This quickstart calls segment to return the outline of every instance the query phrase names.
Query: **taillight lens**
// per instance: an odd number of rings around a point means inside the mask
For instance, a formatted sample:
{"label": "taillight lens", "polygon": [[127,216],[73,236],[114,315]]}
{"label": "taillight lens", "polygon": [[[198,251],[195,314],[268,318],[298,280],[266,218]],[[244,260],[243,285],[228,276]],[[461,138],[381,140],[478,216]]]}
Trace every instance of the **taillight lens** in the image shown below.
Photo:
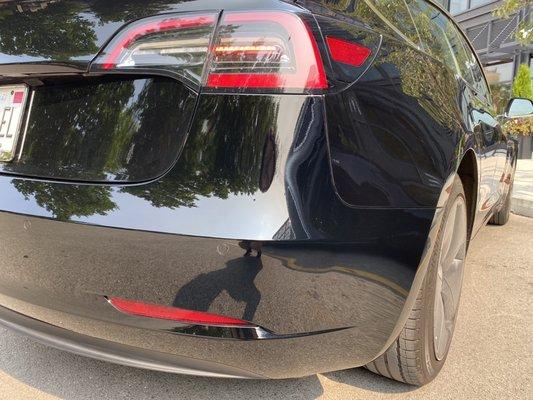
{"label": "taillight lens", "polygon": [[381,35],[372,30],[368,30],[363,24],[348,23],[335,19],[319,15],[314,15],[319,27],[324,39],[329,56],[331,69],[327,72],[330,80],[330,92],[342,90],[361,78],[369,68],[380,49],[382,39]]}
{"label": "taillight lens", "polygon": [[201,83],[204,67],[218,16],[216,13],[206,14],[186,13],[188,14],[167,15],[148,18],[137,21],[128,25],[116,35],[95,60],[92,66],[93,69],[120,71],[124,70],[155,69],[169,70],[198,85]]}
{"label": "taillight lens", "polygon": [[225,13],[213,47],[207,75],[206,86],[210,88],[264,88],[281,89],[285,91],[296,91],[327,88],[327,79],[315,39],[306,23],[296,15],[282,12],[262,12],[258,13]]}
{"label": "taillight lens", "polygon": [[307,23],[297,15],[285,12],[224,12],[217,30],[218,14],[200,14],[190,13],[159,16],[143,19],[128,25],[113,38],[92,64],[91,70],[120,71],[154,69],[169,71],[178,75],[199,86],[203,85],[209,90],[219,91],[270,90],[293,93],[326,89],[328,84],[317,43]]}
{"label": "taillight lens", "polygon": [[371,50],[363,45],[330,36],[326,36],[326,40],[331,56],[334,61],[339,62],[356,67],[359,67],[363,65],[371,54]]}

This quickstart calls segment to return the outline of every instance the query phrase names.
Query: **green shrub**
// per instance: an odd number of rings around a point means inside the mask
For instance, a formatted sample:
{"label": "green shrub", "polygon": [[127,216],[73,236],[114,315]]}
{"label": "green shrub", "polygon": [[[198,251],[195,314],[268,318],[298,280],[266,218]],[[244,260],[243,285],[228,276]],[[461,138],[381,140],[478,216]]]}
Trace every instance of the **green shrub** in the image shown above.
{"label": "green shrub", "polygon": [[512,89],[512,93],[513,97],[527,98],[533,100],[533,89],[530,71],[530,68],[525,64],[521,64],[519,67],[518,72],[513,82]]}

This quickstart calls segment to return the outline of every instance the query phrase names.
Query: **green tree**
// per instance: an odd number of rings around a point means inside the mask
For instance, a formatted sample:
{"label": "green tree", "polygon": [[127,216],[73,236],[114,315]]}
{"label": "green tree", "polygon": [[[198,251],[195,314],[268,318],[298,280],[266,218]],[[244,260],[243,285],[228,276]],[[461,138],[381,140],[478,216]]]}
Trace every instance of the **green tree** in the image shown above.
{"label": "green tree", "polygon": [[[265,143],[273,137],[269,134],[270,128],[274,125],[279,105],[275,99],[268,97],[252,96],[244,101],[233,97],[224,102],[216,101],[216,96],[200,107],[190,134],[175,166],[163,177],[150,185],[125,187],[121,191],[144,199],[156,207],[176,208],[183,207],[195,207],[199,197],[217,197],[225,200],[231,194],[242,194],[251,195],[260,189],[264,159]],[[241,126],[254,126],[255,129],[243,130]],[[238,112],[240,118],[228,118],[228,115],[237,115]]]}
{"label": "green tree", "polygon": [[513,97],[527,98],[533,100],[533,87],[531,78],[530,69],[526,64],[521,64],[519,67],[518,72],[513,82],[512,89],[512,93]]}
{"label": "green tree", "polygon": [[38,10],[19,12],[13,3],[9,2],[4,4],[0,13],[0,52],[8,54],[38,56],[46,57],[55,60],[66,60],[75,57],[94,54],[99,49],[96,45],[97,38],[93,28],[93,23],[82,15],[84,8],[83,3],[75,2],[44,3],[45,7]]}
{"label": "green tree", "polygon": [[[510,18],[513,14],[517,13],[520,9],[524,8],[531,3],[531,0],[505,0],[502,5],[497,8],[493,11],[493,15],[499,18],[506,19]],[[524,20],[519,22],[518,28],[516,32],[516,40],[522,44],[527,45],[533,42],[533,21],[529,20]]]}
{"label": "green tree", "polygon": [[23,180],[14,180],[13,185],[28,201],[32,197],[39,206],[52,213],[54,217],[61,221],[68,221],[74,216],[80,217],[91,216],[97,214],[104,215],[116,209],[116,205],[111,199],[111,188],[104,186],[85,186],[61,185],[35,181]]}
{"label": "green tree", "polygon": [[103,23],[123,21],[125,22],[157,14],[163,12],[168,12],[172,11],[176,1],[168,0],[123,0],[119,1],[101,0],[88,0],[88,2],[91,12]]}

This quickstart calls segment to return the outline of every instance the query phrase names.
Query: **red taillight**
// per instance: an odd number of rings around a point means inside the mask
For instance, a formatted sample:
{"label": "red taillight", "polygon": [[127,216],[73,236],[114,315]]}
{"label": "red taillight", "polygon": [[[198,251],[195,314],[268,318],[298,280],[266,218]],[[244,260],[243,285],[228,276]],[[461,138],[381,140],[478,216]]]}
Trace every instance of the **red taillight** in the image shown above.
{"label": "red taillight", "polygon": [[163,15],[139,20],[128,25],[117,34],[103,50],[93,62],[91,68],[116,71],[142,69],[158,69],[170,71],[197,85],[201,83],[209,48],[218,17],[218,13],[184,13],[186,14]]}
{"label": "red taillight", "polygon": [[[166,19],[153,21],[148,21],[125,31],[117,39],[110,53],[103,60],[102,65],[104,69],[111,69],[116,67],[119,62],[125,63],[124,56],[128,54],[131,59],[133,52],[148,51],[152,50],[152,54],[156,54],[153,50],[159,50],[159,54],[164,54],[165,49],[168,55],[169,48],[164,46],[165,42],[158,42],[163,45],[159,48],[153,45],[155,41],[142,40],[150,36],[160,34],[171,32],[176,32],[194,29],[207,26],[213,26],[215,19],[215,15],[201,15],[197,16],[188,16],[174,17]],[[205,40],[201,48],[204,53],[207,50],[208,40]],[[180,51],[189,49],[186,47],[180,47]]]}
{"label": "red taillight", "polygon": [[13,98],[13,104],[19,104],[23,102],[24,96],[24,92],[20,91],[18,91],[14,93]]}
{"label": "red taillight", "polygon": [[206,86],[212,88],[267,88],[291,90],[306,89],[324,89],[328,86],[325,72],[316,41],[305,22],[296,15],[282,12],[263,12],[259,13],[229,13],[224,15],[212,52],[211,61],[208,67]]}
{"label": "red taillight", "polygon": [[157,16],[143,19],[128,25],[117,34],[93,62],[91,69],[109,70],[158,69],[169,70],[198,85],[213,89],[233,90],[248,89],[272,89],[284,92],[297,92],[328,88],[328,83],[316,41],[307,23],[297,15],[285,12],[228,12],[223,14],[217,30],[218,14],[207,14],[189,13]]}
{"label": "red taillight", "polygon": [[159,319],[170,320],[186,324],[223,326],[230,327],[253,327],[256,326],[246,321],[204,312],[187,310],[178,308],[159,305],[135,301],[125,299],[111,296],[108,300],[111,305],[121,312],[132,315]]}
{"label": "red taillight", "polygon": [[332,37],[327,35],[326,40],[331,57],[334,61],[339,62],[357,67],[363,65],[370,55],[372,50],[359,44]]}

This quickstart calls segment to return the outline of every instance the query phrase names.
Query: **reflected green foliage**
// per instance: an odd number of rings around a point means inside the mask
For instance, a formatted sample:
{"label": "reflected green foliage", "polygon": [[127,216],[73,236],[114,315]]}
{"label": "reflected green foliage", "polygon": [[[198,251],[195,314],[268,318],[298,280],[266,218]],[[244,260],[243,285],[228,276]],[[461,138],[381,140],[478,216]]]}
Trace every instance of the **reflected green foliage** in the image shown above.
{"label": "reflected green foliage", "polygon": [[493,100],[494,105],[496,109],[497,114],[502,114],[504,113],[509,100],[512,96],[512,92],[511,83],[496,83],[491,85],[491,89]]}
{"label": "reflected green foliage", "polygon": [[121,21],[129,21],[156,14],[163,11],[167,10],[169,6],[179,2],[180,1],[158,0],[127,0],[121,1],[99,0],[90,0],[89,3],[91,10],[99,20],[101,23]]}
{"label": "reflected green foliage", "polygon": [[32,175],[52,176],[56,178],[98,180],[143,180],[152,179],[165,171],[175,158],[185,139],[187,126],[194,103],[194,96],[180,84],[169,79],[155,79],[119,80],[105,83],[97,82],[59,86],[36,92],[33,111],[21,160],[15,164],[4,166],[5,170]]}
{"label": "reflected green foliage", "polygon": [[72,216],[83,217],[99,214],[104,215],[116,208],[116,204],[111,199],[111,190],[109,187],[95,186],[80,186],[60,185],[43,182],[15,180],[12,185],[28,200],[33,197],[38,205],[53,214],[54,217],[62,221],[68,221]]}
{"label": "reflected green foliage", "polygon": [[374,29],[380,32],[389,34],[390,36],[394,36],[398,34],[378,16],[368,5],[364,0],[322,0],[319,2],[325,6],[364,23]]}
{"label": "reflected green foliage", "polygon": [[[218,102],[218,95],[206,100],[200,105],[195,124],[176,166],[166,175],[157,182],[149,185],[124,188],[123,191],[145,199],[157,207],[175,208],[180,207],[193,207],[200,196],[226,199],[231,194],[242,194],[251,195],[258,191],[263,167],[263,160],[272,158],[263,156],[265,149],[271,149],[269,131],[275,124],[278,107],[275,98],[249,96],[242,98],[230,97]],[[227,118],[230,114],[239,118]]]}
{"label": "reflected green foliage", "polygon": [[[229,97],[212,96],[207,98],[200,107],[198,116],[176,165],[160,179],[153,183],[135,186],[124,186],[121,191],[146,200],[156,207],[194,207],[200,197],[216,197],[225,199],[231,194],[251,195],[260,190],[267,190],[275,172],[276,152],[275,133],[270,129],[277,124],[278,104],[276,98],[259,96]],[[67,126],[73,126],[72,131],[65,129],[63,135],[50,135],[41,142],[35,137],[26,144],[25,156],[52,149],[57,153],[56,168],[64,173],[68,166],[73,169],[84,163],[93,167],[95,162],[100,167],[112,169],[122,166],[115,161],[122,158],[116,154],[129,154],[131,164],[146,165],[146,160],[160,157],[169,140],[176,140],[176,134],[155,135],[154,128],[159,124],[175,124],[171,117],[161,119],[161,115],[171,115],[171,110],[165,110],[164,105],[153,100],[168,97],[171,93],[163,93],[165,87],[149,84],[140,89],[135,105],[128,103],[135,88],[131,82],[122,82],[111,91],[105,90],[100,98],[97,87],[89,86],[95,98],[85,102],[84,109],[92,112],[81,113],[69,109],[69,103],[58,102],[64,113],[74,120],[68,122]],[[27,181],[15,181],[15,186],[26,198],[33,197],[39,205],[54,214],[58,219],[67,220],[74,216],[88,216],[94,214],[103,214],[116,208],[112,198],[112,192],[108,187],[94,186],[59,185]],[[33,123],[37,126],[54,126],[54,113],[44,113]],[[94,111],[105,101],[109,109],[99,112]],[[130,143],[135,143],[136,147],[144,149],[138,153],[131,151]],[[179,101],[172,101],[168,107],[180,107]],[[50,162],[51,158],[42,154],[43,163]],[[77,165],[68,164],[65,160],[79,160]],[[97,135],[89,141],[83,141],[95,133]],[[84,150],[81,154],[75,153],[75,148]],[[239,118],[227,118],[230,114]],[[100,134],[107,131],[107,135]]]}
{"label": "reflected green foliage", "polygon": [[442,64],[432,59],[432,57],[449,66],[456,66],[449,43],[444,34],[447,28],[446,19],[442,19],[442,26],[435,25],[435,19],[440,13],[442,18],[446,18],[437,9],[429,6],[425,2],[417,0],[408,0],[401,2],[390,0],[322,0],[321,3],[363,22],[371,27],[398,39],[402,36],[410,40],[413,45],[418,46],[421,39],[424,44],[423,48],[431,57],[413,47],[409,47],[400,41],[397,46],[393,40],[387,40],[389,47],[383,51],[377,61],[376,68],[391,66],[398,70],[402,92],[416,99],[423,108],[435,119],[448,128],[455,129],[459,110],[441,107],[444,104],[455,104],[457,99],[451,97],[453,92],[449,88],[457,85],[453,75],[454,71],[443,68]]}
{"label": "reflected green foliage", "polygon": [[37,1],[20,3],[0,2],[0,52],[12,55],[20,55],[39,56],[52,59],[56,61],[65,61],[75,57],[95,54],[98,50],[98,43],[94,25],[115,22],[122,23],[168,10],[177,1],[161,0],[137,0],[115,1],[104,0],[82,1],[67,1],[57,0]]}
{"label": "reflected green foliage", "polygon": [[[134,82],[117,82],[104,85],[90,85],[37,92],[34,102],[34,108],[20,166],[25,164],[44,173],[53,173],[60,177],[74,177],[81,173],[85,176],[92,174],[95,179],[104,179],[103,173],[117,167],[117,163],[124,158],[119,152],[119,147],[131,141],[131,135],[136,132],[132,128],[135,123],[132,110],[127,105],[134,92]],[[125,147],[120,147],[123,153]]]}
{"label": "reflected green foliage", "polygon": [[5,7],[0,7],[0,52],[17,55],[22,54],[33,56],[41,56],[59,61],[78,56],[93,54],[98,50],[96,43],[96,36],[91,22],[78,14],[86,8],[81,2],[57,2],[55,3],[45,3],[42,8],[30,11],[20,12],[11,4],[6,2]]}
{"label": "reflected green foliage", "polygon": [[[452,130],[456,128],[456,121],[459,120],[458,109],[441,106],[455,104],[456,100],[453,96],[454,91],[449,89],[457,85],[452,71],[422,52],[412,47],[402,46],[391,46],[389,53],[379,61],[383,63],[389,63],[398,68],[401,80],[402,92],[416,99],[423,108],[436,120],[442,125]],[[432,20],[434,9],[425,8],[413,13],[420,35],[430,54],[446,65],[455,65],[449,60],[444,60],[448,55],[453,59],[450,51],[443,50],[445,43],[443,43],[443,32],[435,32],[435,24]]]}
{"label": "reflected green foliage", "polygon": [[[193,111],[196,98],[185,86],[172,80],[164,80],[156,79],[142,87],[135,99],[127,109],[135,117],[122,128],[132,136],[127,146],[116,144],[117,137],[113,138],[113,147],[121,149],[122,155],[118,159],[123,161],[123,165],[127,165],[139,177],[144,169],[153,168],[157,165],[160,173],[167,169],[175,159],[178,152],[186,140],[187,130]],[[129,128],[135,123],[135,130]],[[123,133],[122,139],[127,139]],[[110,156],[109,160],[116,159]]]}
{"label": "reflected green foliage", "polygon": [[404,1],[392,0],[374,0],[372,1],[367,1],[368,6],[372,8],[373,12],[379,16],[388,23],[388,25],[393,27],[397,30],[414,44],[419,46],[419,37],[414,23],[409,10]]}

